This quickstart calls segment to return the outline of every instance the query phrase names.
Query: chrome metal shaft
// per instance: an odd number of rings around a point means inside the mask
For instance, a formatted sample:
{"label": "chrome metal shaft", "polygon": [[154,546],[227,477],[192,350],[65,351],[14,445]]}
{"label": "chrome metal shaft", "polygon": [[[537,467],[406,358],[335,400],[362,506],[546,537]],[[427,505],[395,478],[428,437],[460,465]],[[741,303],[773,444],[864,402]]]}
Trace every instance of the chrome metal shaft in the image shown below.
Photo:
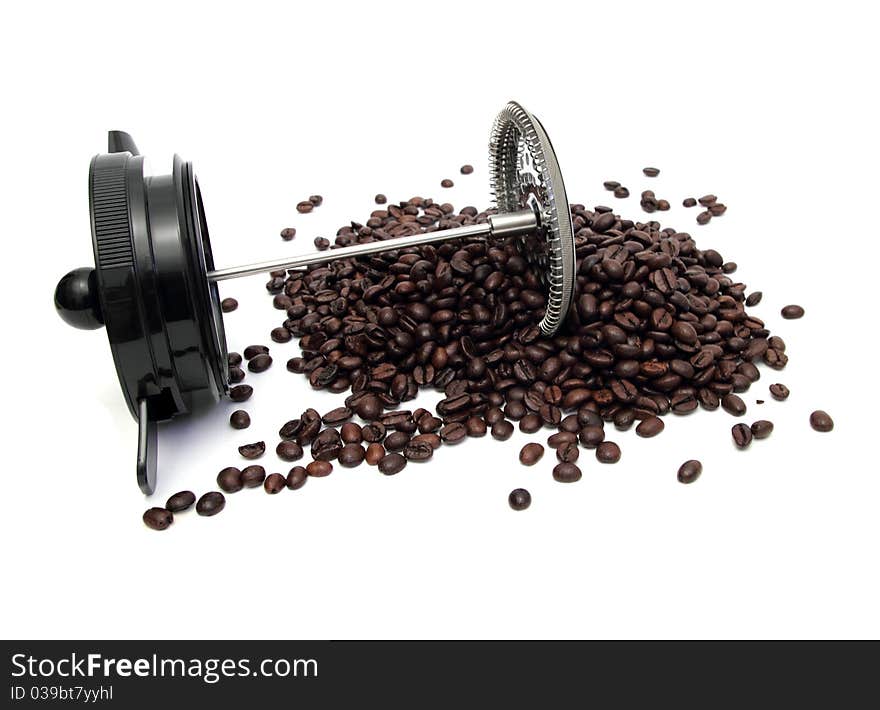
{"label": "chrome metal shaft", "polygon": [[491,215],[488,222],[410,236],[399,237],[378,241],[354,245],[332,250],[313,252],[296,257],[216,270],[208,272],[208,278],[214,282],[280,270],[304,268],[311,265],[325,263],[340,259],[358,257],[397,249],[441,242],[468,237],[483,237],[491,235],[510,236],[533,232],[539,225],[539,220],[536,214],[529,209],[505,214]]}

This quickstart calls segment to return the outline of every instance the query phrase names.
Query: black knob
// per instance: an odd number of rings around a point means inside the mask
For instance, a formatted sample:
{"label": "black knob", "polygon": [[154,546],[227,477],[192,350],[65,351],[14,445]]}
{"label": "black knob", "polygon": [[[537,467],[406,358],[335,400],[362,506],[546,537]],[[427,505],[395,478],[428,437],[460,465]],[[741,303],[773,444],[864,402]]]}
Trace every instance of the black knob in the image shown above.
{"label": "black knob", "polygon": [[70,325],[79,329],[94,330],[104,325],[98,298],[98,288],[94,268],[83,267],[73,270],[61,278],[56,287],[54,301],[57,312],[64,321]]}

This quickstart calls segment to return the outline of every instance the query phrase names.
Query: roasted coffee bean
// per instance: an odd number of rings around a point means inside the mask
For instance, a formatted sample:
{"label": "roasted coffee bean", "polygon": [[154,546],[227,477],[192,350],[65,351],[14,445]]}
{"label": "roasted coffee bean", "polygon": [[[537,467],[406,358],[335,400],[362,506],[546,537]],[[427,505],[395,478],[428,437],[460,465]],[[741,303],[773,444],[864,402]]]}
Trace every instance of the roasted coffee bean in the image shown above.
{"label": "roasted coffee bean", "polygon": [[230,388],[229,397],[233,402],[243,402],[249,400],[253,393],[253,388],[248,385],[238,385]]}
{"label": "roasted coffee bean", "polygon": [[523,446],[519,454],[519,460],[524,465],[531,466],[537,463],[543,456],[544,452],[544,448],[541,444],[532,442]]}
{"label": "roasted coffee bean", "polygon": [[315,460],[306,465],[306,470],[307,474],[312,477],[324,477],[329,475],[333,471],[333,466],[329,461]]}
{"label": "roasted coffee bean", "polygon": [[609,191],[612,191],[621,186],[620,182],[616,181],[605,181],[603,184],[604,188]]}
{"label": "roasted coffee bean", "polygon": [[442,427],[439,432],[442,441],[447,444],[455,444],[460,442],[467,437],[467,430],[463,423],[453,422]]}
{"label": "roasted coffee bean", "polygon": [[784,319],[798,319],[802,317],[805,313],[804,308],[798,305],[787,305],[781,309],[781,314]]}
{"label": "roasted coffee bean", "polygon": [[556,465],[553,469],[553,478],[558,482],[566,483],[575,482],[581,479],[582,475],[580,468],[573,463],[563,462]]}
{"label": "roasted coffee bean", "polygon": [[238,447],[238,450],[241,456],[247,459],[253,459],[261,457],[264,454],[266,446],[264,441],[259,441],[250,444],[246,444]]}
{"label": "roasted coffee bean", "polygon": [[386,204],[387,200],[387,198],[383,193],[379,193],[375,195],[374,199],[375,203],[381,205]]}
{"label": "roasted coffee bean", "polygon": [[292,227],[288,227],[281,230],[280,235],[283,240],[288,241],[292,240],[296,235],[296,229]]}
{"label": "roasted coffee bean", "polygon": [[816,410],[810,414],[810,424],[813,429],[820,432],[829,432],[833,429],[834,425],[832,418],[823,410]]}
{"label": "roasted coffee bean", "polygon": [[262,345],[250,345],[244,349],[243,353],[245,359],[249,360],[261,354],[269,354],[269,347]]}
{"label": "roasted coffee bean", "polygon": [[614,197],[619,198],[627,198],[630,194],[628,189],[624,186],[619,186],[613,190]]}
{"label": "roasted coffee bean", "polygon": [[188,490],[184,490],[172,495],[166,502],[166,509],[174,513],[181,512],[187,510],[194,505],[196,498],[195,494]]}
{"label": "roasted coffee bean", "polygon": [[727,393],[721,399],[721,405],[723,409],[733,416],[741,416],[746,413],[747,408],[745,403],[738,395],[731,393]]}
{"label": "roasted coffee bean", "polygon": [[227,362],[230,367],[238,366],[242,363],[243,359],[239,353],[235,352],[230,352],[227,356]]}
{"label": "roasted coffee bean", "polygon": [[698,198],[699,204],[703,206],[708,207],[716,203],[718,198],[713,194],[708,194]]}
{"label": "roasted coffee bean", "polygon": [[483,418],[476,416],[471,416],[465,422],[468,437],[475,437],[477,438],[485,436],[487,432],[487,426],[486,422]]}
{"label": "roasted coffee bean", "polygon": [[427,443],[435,450],[441,446],[442,442],[438,434],[429,433],[431,434],[420,434],[412,437],[411,441],[417,443]]}
{"label": "roasted coffee bean", "polygon": [[365,460],[368,465],[377,465],[382,458],[386,455],[386,451],[383,445],[375,442],[368,445],[365,454]]}
{"label": "roasted coffee bean", "polygon": [[579,457],[579,449],[576,443],[572,442],[568,442],[556,448],[556,456],[559,461],[565,463],[573,463],[577,461]]}
{"label": "roasted coffee bean", "polygon": [[226,298],[221,301],[221,311],[224,313],[229,313],[235,311],[238,307],[238,302],[235,298]]}
{"label": "roasted coffee bean", "polygon": [[243,410],[235,410],[230,416],[230,424],[232,428],[240,430],[248,428],[252,422],[247,411]]}
{"label": "roasted coffee bean", "polygon": [[682,464],[678,470],[677,477],[678,481],[685,484],[690,484],[697,480],[700,476],[702,472],[702,465],[700,461],[696,460],[688,460]]}
{"label": "roasted coffee bean", "polygon": [[347,407],[337,407],[323,415],[322,421],[325,425],[332,426],[340,424],[349,420],[353,414],[352,410]]}
{"label": "roasted coffee bean", "polygon": [[371,421],[376,419],[381,415],[383,408],[381,400],[374,395],[368,395],[358,401],[355,407],[356,414],[366,421]]}
{"label": "roasted coffee bean", "polygon": [[218,474],[216,480],[218,486],[224,491],[228,493],[234,493],[241,490],[243,486],[241,479],[241,471],[235,467],[228,467],[221,470]]}
{"label": "roasted coffee bean", "polygon": [[492,424],[491,429],[491,436],[497,440],[504,441],[509,439],[514,432],[514,425],[507,420],[503,419]]}
{"label": "roasted coffee bean", "polygon": [[444,188],[450,188],[454,186],[454,182],[450,179],[447,179],[449,178],[441,180],[440,186]]}
{"label": "roasted coffee bean", "polygon": [[344,467],[354,467],[360,465],[365,459],[365,450],[360,444],[354,443],[350,443],[344,445],[339,453],[338,458],[339,464]]}
{"label": "roasted coffee bean", "polygon": [[695,198],[689,197],[684,199],[682,203],[684,207],[688,208],[693,207],[697,205],[697,201]]}
{"label": "roasted coffee bean", "polygon": [[[246,376],[244,370],[237,366],[233,366],[228,368],[228,378],[230,384],[234,384],[242,382]],[[231,398],[231,392],[230,395]]]}
{"label": "roasted coffee bean", "polygon": [[300,201],[296,206],[297,211],[302,214],[305,214],[310,212],[314,209],[314,205],[309,201]]}
{"label": "roasted coffee bean", "polygon": [[594,449],[597,447],[604,441],[605,435],[604,429],[599,426],[586,426],[580,430],[578,437],[581,444],[589,449]]}
{"label": "roasted coffee bean", "polygon": [[282,440],[276,447],[276,453],[279,458],[284,461],[290,462],[299,460],[304,454],[302,447],[295,442],[287,440]]}
{"label": "roasted coffee bean", "polygon": [[320,251],[327,250],[330,246],[330,242],[327,238],[319,236],[319,237],[314,238],[313,242],[315,247]]}
{"label": "roasted coffee bean", "polygon": [[320,206],[323,202],[323,197],[320,195],[312,195],[307,199],[315,206]]}
{"label": "roasted coffee bean", "polygon": [[696,222],[700,225],[704,225],[709,223],[712,217],[711,213],[708,211],[703,211],[698,214],[696,218]]}
{"label": "roasted coffee bean", "polygon": [[402,451],[409,442],[411,438],[409,434],[405,432],[393,432],[386,437],[384,441],[384,446],[387,451],[396,452]]}
{"label": "roasted coffee bean", "polygon": [[255,373],[261,373],[268,369],[272,363],[272,357],[268,354],[262,353],[253,357],[248,363],[248,370]]}
{"label": "roasted coffee bean", "polygon": [[750,427],[752,435],[755,439],[764,439],[770,436],[773,430],[774,426],[772,422],[767,420],[757,420]]}
{"label": "roasted coffee bean", "polygon": [[788,398],[790,391],[788,387],[783,384],[778,383],[770,385],[769,390],[772,397],[777,400],[782,401]]}
{"label": "roasted coffee bean", "polygon": [[276,494],[285,489],[286,487],[286,477],[279,473],[273,473],[267,476],[263,484],[263,488],[267,494]]}
{"label": "roasted coffee bean", "polygon": [[260,465],[251,465],[244,468],[241,472],[241,482],[244,488],[250,488],[259,487],[264,481],[266,477],[266,471],[264,467]]}
{"label": "roasted coffee bean", "polygon": [[171,511],[164,508],[153,507],[146,510],[142,517],[146,526],[154,530],[163,531],[173,523],[173,515]]}
{"label": "roasted coffee bean", "polygon": [[747,425],[742,423],[738,423],[733,426],[731,431],[734,442],[737,447],[742,449],[748,447],[752,441],[753,435],[751,428]]}
{"label": "roasted coffee bean", "polygon": [[474,170],[473,166],[469,165],[470,164],[461,165],[460,172],[463,175],[467,175],[472,174]]}
{"label": "roasted coffee bean", "polygon": [[389,453],[382,458],[378,463],[378,470],[385,475],[393,475],[398,473],[406,467],[407,463],[407,459],[401,453]]}
{"label": "roasted coffee bean", "polygon": [[565,444],[577,442],[577,435],[573,433],[565,431],[561,431],[548,437],[547,444],[552,448],[556,449]]}
{"label": "roasted coffee bean", "polygon": [[660,170],[654,167],[645,167],[642,171],[645,176],[650,177],[655,177],[660,174]]}
{"label": "roasted coffee bean", "polygon": [[663,420],[656,416],[652,416],[642,420],[636,427],[636,434],[645,438],[653,437],[662,432],[665,427]]}
{"label": "roasted coffee bean", "polygon": [[362,430],[360,426],[352,422],[347,422],[340,428],[340,434],[341,438],[344,443],[354,443],[358,444],[363,441]]}
{"label": "roasted coffee bean", "polygon": [[196,512],[202,516],[212,516],[217,514],[223,510],[225,506],[225,498],[222,493],[215,491],[211,491],[201,496],[196,504]]}
{"label": "roasted coffee bean", "polygon": [[519,430],[525,433],[535,433],[543,427],[544,422],[538,414],[530,413],[522,418],[519,423]]}
{"label": "roasted coffee bean", "polygon": [[619,447],[616,443],[608,441],[604,441],[596,447],[596,458],[601,463],[615,463],[619,461],[621,456],[621,451]]}
{"label": "roasted coffee bean", "polygon": [[745,306],[752,307],[758,305],[762,299],[763,293],[760,291],[756,291],[749,294],[745,301]]}
{"label": "roasted coffee bean", "polygon": [[304,466],[296,466],[291,468],[286,478],[286,486],[292,490],[297,490],[306,484],[305,483],[308,479],[308,475]]}
{"label": "roasted coffee bean", "polygon": [[292,335],[288,329],[283,327],[279,327],[274,329],[270,332],[270,336],[273,341],[277,343],[285,343],[291,341]]}
{"label": "roasted coffee bean", "polygon": [[414,461],[421,462],[432,458],[434,450],[433,446],[429,443],[425,441],[410,440],[405,447],[403,451],[404,457],[409,461]]}
{"label": "roasted coffee bean", "polygon": [[527,509],[531,503],[531,496],[528,490],[520,488],[512,490],[509,495],[508,500],[509,506],[516,511],[521,511]]}

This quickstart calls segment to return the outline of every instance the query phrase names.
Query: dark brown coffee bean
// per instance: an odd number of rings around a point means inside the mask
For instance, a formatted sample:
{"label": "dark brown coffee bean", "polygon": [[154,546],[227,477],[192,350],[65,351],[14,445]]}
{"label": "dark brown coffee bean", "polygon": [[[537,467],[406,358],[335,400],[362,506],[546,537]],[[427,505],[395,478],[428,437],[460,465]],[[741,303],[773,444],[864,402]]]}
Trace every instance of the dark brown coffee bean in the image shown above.
{"label": "dark brown coffee bean", "polygon": [[404,448],[403,453],[404,457],[409,461],[423,462],[433,457],[434,447],[429,443],[425,441],[410,440]]}
{"label": "dark brown coffee bean", "polygon": [[522,418],[519,423],[519,430],[525,433],[535,433],[543,427],[544,422],[538,414],[530,413]]}
{"label": "dark brown coffee bean", "polygon": [[575,463],[579,457],[579,449],[576,443],[571,442],[560,445],[556,450],[556,455],[558,460],[563,463]]}
{"label": "dark brown coffee bean", "polygon": [[359,400],[355,408],[356,413],[365,421],[371,421],[377,419],[383,411],[382,401],[374,395],[369,395]]}
{"label": "dark brown coffee bean", "polygon": [[253,393],[253,388],[248,385],[238,385],[231,388],[229,394],[230,399],[235,402],[243,402],[249,400]]}
{"label": "dark brown coffee bean", "polygon": [[737,394],[730,393],[723,396],[721,400],[721,405],[723,409],[733,416],[741,416],[745,414],[747,410],[746,404]]}
{"label": "dark brown coffee bean", "polygon": [[318,237],[314,238],[313,242],[315,247],[320,251],[327,250],[330,246],[330,242],[326,237]]}
{"label": "dark brown coffee bean", "polygon": [[645,167],[642,171],[645,176],[650,177],[656,177],[660,174],[660,170],[654,167]]}
{"label": "dark brown coffee bean", "polygon": [[293,239],[296,235],[296,229],[292,227],[288,227],[281,230],[280,234],[281,238],[285,241],[289,241]]}
{"label": "dark brown coffee bean", "polygon": [[781,314],[784,319],[798,319],[802,317],[805,313],[804,308],[798,305],[787,305],[781,309]]}
{"label": "dark brown coffee bean", "polygon": [[816,410],[810,414],[810,424],[813,429],[820,432],[829,432],[833,429],[834,425],[832,418],[823,410]]}
{"label": "dark brown coffee bean", "polygon": [[341,407],[338,407],[328,412],[322,417],[322,421],[325,425],[334,426],[347,421],[353,416],[352,410],[345,406]]}
{"label": "dark brown coffee bean", "polygon": [[628,188],[622,186],[618,186],[620,187],[615,188],[613,192],[614,197],[619,198],[627,198],[630,194]]}
{"label": "dark brown coffee bean", "polygon": [[358,444],[363,441],[362,430],[360,426],[352,422],[347,422],[340,428],[340,434],[341,438],[344,443],[354,443]]}
{"label": "dark brown coffee bean", "polygon": [[596,447],[596,458],[601,463],[615,463],[619,461],[621,456],[621,451],[619,447],[616,443],[608,441],[604,441]]}
{"label": "dark brown coffee bean", "polygon": [[455,422],[446,425],[441,428],[439,433],[442,441],[448,444],[455,444],[460,442],[466,438],[467,434],[467,430],[463,423]]}
{"label": "dark brown coffee bean", "polygon": [[463,175],[467,175],[472,174],[474,170],[473,166],[469,165],[470,164],[461,165],[460,172]]}
{"label": "dark brown coffee bean", "polygon": [[315,206],[320,206],[323,202],[323,197],[320,195],[311,195],[308,199],[311,204]]}
{"label": "dark brown coffee bean", "polygon": [[241,471],[235,467],[228,467],[221,470],[218,474],[216,478],[217,485],[224,491],[228,493],[233,493],[241,490],[243,486],[241,479]]}
{"label": "dark brown coffee bean", "polygon": [[171,496],[166,503],[166,509],[174,513],[185,511],[194,505],[196,498],[195,494],[191,491],[185,490],[186,491],[181,491]]}
{"label": "dark brown coffee bean", "polygon": [[262,353],[253,357],[248,363],[248,370],[254,373],[261,373],[268,369],[271,365],[273,360],[270,354]]}
{"label": "dark brown coffee bean", "polygon": [[556,465],[553,469],[553,478],[558,482],[566,483],[575,482],[581,479],[582,473],[579,467],[572,463],[563,462]]}
{"label": "dark brown coffee bean", "polygon": [[247,411],[243,410],[235,410],[230,416],[230,425],[235,429],[239,430],[248,428],[251,423],[250,417]]}
{"label": "dark brown coffee bean", "polygon": [[290,462],[299,460],[304,454],[302,447],[295,442],[287,440],[282,440],[276,447],[276,453],[279,458],[284,461]]}
{"label": "dark brown coffee bean", "polygon": [[146,526],[154,530],[162,531],[168,528],[173,522],[173,513],[165,508],[153,507],[144,512],[142,518]]}
{"label": "dark brown coffee bean", "polygon": [[196,512],[202,516],[212,516],[217,514],[223,510],[225,506],[225,498],[222,493],[215,491],[211,491],[201,496],[196,504]]}
{"label": "dark brown coffee bean", "polygon": [[695,198],[689,197],[684,199],[682,203],[684,207],[688,208],[693,207],[697,205],[697,201]]}
{"label": "dark brown coffee bean", "polygon": [[753,435],[751,429],[747,424],[739,423],[733,426],[731,431],[734,442],[737,447],[742,449],[748,447],[752,441]]}
{"label": "dark brown coffee bean", "polygon": [[227,356],[227,361],[229,366],[232,367],[240,365],[243,361],[242,357],[239,353],[235,352],[230,352]]}
{"label": "dark brown coffee bean", "polygon": [[566,431],[562,431],[548,437],[547,444],[552,448],[556,449],[565,444],[577,442],[577,435],[571,432]]}
{"label": "dark brown coffee bean", "polygon": [[531,496],[528,490],[520,488],[514,490],[509,494],[508,501],[509,505],[513,510],[518,511],[526,510],[531,505]]}
{"label": "dark brown coffee bean", "polygon": [[296,206],[297,211],[302,214],[305,214],[310,212],[314,209],[314,205],[309,201],[300,201]]}
{"label": "dark brown coffee bean", "polygon": [[544,452],[544,448],[541,444],[532,442],[523,446],[519,454],[519,459],[522,464],[527,466],[531,466],[537,463],[543,456]]}
{"label": "dark brown coffee bean", "polygon": [[380,193],[376,194],[374,199],[375,203],[381,205],[386,204],[387,200],[387,198],[384,194]]}
{"label": "dark brown coffee bean", "polygon": [[771,384],[769,388],[770,393],[773,398],[780,401],[787,399],[790,394],[789,388],[783,384],[778,383],[774,384]]}
{"label": "dark brown coffee bean", "polygon": [[244,468],[241,472],[241,482],[244,488],[252,488],[259,487],[264,481],[266,477],[266,471],[264,467],[260,465],[251,465]]}
{"label": "dark brown coffee bean", "polygon": [[385,475],[393,475],[398,473],[404,469],[407,463],[407,459],[399,453],[389,453],[382,458],[378,463],[378,470]]}
{"label": "dark brown coffee bean", "polygon": [[247,459],[255,459],[260,457],[264,454],[266,446],[264,441],[259,441],[250,444],[246,444],[238,447],[238,450],[241,456]]}
{"label": "dark brown coffee bean", "polygon": [[696,222],[700,225],[704,225],[709,223],[712,217],[711,213],[708,211],[703,211],[698,214],[696,218]]}
{"label": "dark brown coffee bean", "polygon": [[721,216],[726,212],[727,208],[723,203],[716,203],[709,206],[708,211],[713,217],[717,217]]}
{"label": "dark brown coffee bean", "polygon": [[750,427],[752,435],[756,439],[766,439],[772,432],[774,427],[773,423],[767,420],[757,420]]}
{"label": "dark brown coffee bean", "polygon": [[476,416],[471,416],[465,422],[468,437],[475,437],[477,438],[485,436],[487,432],[487,424],[483,418]]}
{"label": "dark brown coffee bean", "polygon": [[269,347],[262,345],[250,345],[244,349],[243,353],[245,359],[249,360],[261,354],[269,354]]}
{"label": "dark brown coffee bean", "polygon": [[447,179],[449,178],[441,180],[440,186],[444,188],[450,188],[454,186],[454,182],[450,179]]}
{"label": "dark brown coffee bean", "polygon": [[578,437],[581,444],[588,449],[593,449],[599,446],[604,441],[605,435],[604,429],[599,426],[586,426],[580,430]]}
{"label": "dark brown coffee bean", "polygon": [[497,440],[504,441],[509,439],[514,432],[514,425],[507,420],[503,419],[492,424],[491,429],[491,436]]}
{"label": "dark brown coffee bean", "polygon": [[263,488],[267,494],[276,494],[285,489],[286,487],[286,477],[279,473],[273,473],[267,476],[263,484]]}
{"label": "dark brown coffee bean", "polygon": [[332,464],[328,461],[319,460],[315,460],[306,465],[306,470],[307,474],[312,477],[324,477],[328,475],[332,472],[333,468]]}
{"label": "dark brown coffee bean", "polygon": [[605,181],[603,184],[604,188],[609,191],[612,191],[620,187],[620,182],[616,181]]}
{"label": "dark brown coffee bean", "polygon": [[238,302],[235,298],[226,298],[221,301],[221,311],[224,313],[229,313],[235,311],[238,307]]}
{"label": "dark brown coffee bean", "polygon": [[292,490],[297,490],[306,484],[305,483],[308,479],[308,475],[304,466],[296,466],[291,468],[286,478],[286,486]]}
{"label": "dark brown coffee bean", "polygon": [[665,427],[663,420],[656,416],[652,416],[644,419],[637,425],[636,430],[637,435],[646,438],[653,437],[662,432]]}
{"label": "dark brown coffee bean", "polygon": [[234,384],[239,383],[243,381],[246,375],[244,371],[239,367],[233,366],[228,368],[228,378],[230,384]]}
{"label": "dark brown coffee bean", "polygon": [[350,443],[343,446],[338,456],[338,460],[341,466],[346,467],[355,467],[363,463],[365,456],[365,450],[360,444],[354,443]]}
{"label": "dark brown coffee bean", "polygon": [[386,455],[386,451],[383,445],[375,442],[368,445],[365,455],[365,460],[368,465],[377,465],[382,458]]}
{"label": "dark brown coffee bean", "polygon": [[677,477],[678,481],[684,484],[688,484],[692,483],[698,479],[702,472],[702,465],[700,461],[696,460],[688,460],[679,467]]}
{"label": "dark brown coffee bean", "polygon": [[715,195],[711,194],[707,194],[699,198],[698,199],[699,204],[703,206],[708,207],[716,203],[717,199]]}

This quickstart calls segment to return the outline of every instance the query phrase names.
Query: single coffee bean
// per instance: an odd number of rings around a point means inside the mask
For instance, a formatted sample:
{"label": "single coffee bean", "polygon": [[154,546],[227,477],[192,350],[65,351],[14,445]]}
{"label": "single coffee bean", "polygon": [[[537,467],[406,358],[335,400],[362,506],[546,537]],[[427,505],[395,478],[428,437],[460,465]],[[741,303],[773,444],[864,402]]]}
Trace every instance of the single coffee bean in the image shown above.
{"label": "single coffee bean", "polygon": [[196,503],[196,512],[202,516],[212,516],[217,514],[224,509],[226,501],[222,493],[215,491],[211,491],[201,496]]}
{"label": "single coffee bean", "polygon": [[560,445],[556,450],[556,455],[558,460],[563,463],[575,463],[579,457],[579,449],[576,443],[571,442]]}
{"label": "single coffee bean", "polygon": [[781,309],[781,314],[784,319],[798,319],[802,317],[805,313],[804,308],[798,305],[787,305]]}
{"label": "single coffee bean", "polygon": [[165,508],[153,507],[143,513],[143,522],[151,529],[160,531],[168,528],[173,522],[173,513]]}
{"label": "single coffee bean", "polygon": [[407,459],[401,454],[396,452],[385,455],[378,463],[378,470],[385,475],[393,475],[398,473],[404,469],[407,463]]}
{"label": "single coffee bean", "polygon": [[594,449],[597,447],[604,441],[605,435],[604,429],[600,426],[586,426],[580,430],[578,437],[580,442],[585,448]]}
{"label": "single coffee bean", "polygon": [[292,490],[297,490],[306,484],[308,477],[305,467],[301,466],[294,466],[288,473],[286,480],[286,486]]}
{"label": "single coffee bean", "polygon": [[657,209],[660,211],[668,211],[671,206],[669,202],[665,199],[657,199]]}
{"label": "single coffee bean", "polygon": [[302,447],[297,442],[286,440],[282,440],[276,447],[276,453],[279,458],[284,461],[291,462],[296,461],[302,458],[304,454]]}
{"label": "single coffee bean", "polygon": [[562,462],[555,466],[552,473],[554,479],[558,482],[566,483],[575,482],[581,479],[582,473],[579,467],[572,463]]}
{"label": "single coffee bean", "polygon": [[565,444],[577,442],[577,435],[567,431],[561,431],[548,437],[547,442],[549,447],[556,449]]}
{"label": "single coffee bean", "polygon": [[678,481],[684,484],[688,484],[692,483],[698,479],[702,472],[702,465],[700,461],[696,460],[688,460],[679,467],[677,475]]}
{"label": "single coffee bean", "polygon": [[778,383],[770,385],[769,390],[772,397],[777,400],[782,401],[788,398],[790,391],[788,387],[783,384]]}
{"label": "single coffee bean", "polygon": [[333,468],[332,464],[329,461],[315,460],[307,464],[306,469],[308,475],[314,477],[324,477],[328,475],[332,472]]}
{"label": "single coffee bean", "polygon": [[652,416],[642,420],[637,426],[636,431],[637,435],[646,438],[654,437],[655,436],[662,432],[665,427],[663,420],[656,416]]}
{"label": "single coffee bean", "polygon": [[698,214],[696,218],[696,222],[700,225],[704,225],[709,223],[712,217],[711,213],[708,211],[703,211]]}
{"label": "single coffee bean", "polygon": [[289,241],[293,239],[296,235],[296,229],[292,227],[288,227],[281,230],[280,234],[281,238],[285,241]]}
{"label": "single coffee bean", "polygon": [[319,236],[319,237],[314,238],[313,242],[316,248],[320,251],[327,250],[330,246],[330,242],[327,238]]}
{"label": "single coffee bean", "polygon": [[238,307],[238,302],[235,298],[226,298],[221,301],[221,311],[224,313],[229,313],[235,311]]}
{"label": "single coffee bean", "polygon": [[726,212],[727,208],[723,203],[716,203],[709,206],[708,209],[709,213],[714,217],[718,217],[723,215]]}
{"label": "single coffee bean", "polygon": [[195,493],[185,490],[177,493],[171,496],[166,503],[166,509],[174,513],[185,511],[194,505],[196,498]]}
{"label": "single coffee bean", "polygon": [[308,198],[310,203],[316,206],[320,206],[323,202],[323,197],[320,195],[313,195]]}
{"label": "single coffee bean", "polygon": [[732,426],[732,436],[735,444],[739,449],[747,448],[751,443],[753,436],[751,429],[747,424],[739,423]]}
{"label": "single coffee bean", "polygon": [[279,473],[273,473],[267,476],[263,484],[264,489],[267,494],[276,494],[285,489],[286,487],[286,477]]}
{"label": "single coffee bean", "polygon": [[300,201],[296,206],[297,211],[302,214],[310,213],[314,209],[314,205],[309,201]]}
{"label": "single coffee bean", "polygon": [[411,437],[407,432],[393,432],[387,436],[384,442],[385,449],[392,452],[398,452],[402,451],[410,441]]}
{"label": "single coffee bean", "polygon": [[248,385],[237,385],[231,388],[230,387],[229,398],[235,402],[243,402],[249,399],[253,393],[253,388]]}
{"label": "single coffee bean", "polygon": [[359,443],[350,443],[344,445],[338,455],[338,460],[341,466],[349,468],[357,466],[364,462],[365,456],[365,450]]}
{"label": "single coffee bean", "polygon": [[543,427],[544,423],[540,416],[534,413],[528,413],[519,421],[519,428],[522,432],[531,434],[537,432]]}
{"label": "single coffee bean", "polygon": [[774,426],[772,422],[767,420],[757,420],[750,427],[752,434],[755,439],[765,439],[772,433]]}
{"label": "single coffee bean", "polygon": [[454,186],[454,182],[450,179],[447,179],[449,178],[441,180],[440,186],[444,188],[450,188]]}
{"label": "single coffee bean", "polygon": [[465,439],[467,435],[467,431],[465,426],[458,422],[450,423],[441,428],[439,433],[442,441],[448,444],[456,444]]}
{"label": "single coffee bean", "polygon": [[508,500],[509,506],[516,511],[521,511],[527,509],[531,503],[531,496],[528,490],[521,488],[512,490],[509,495]]}
{"label": "single coffee bean", "polygon": [[260,465],[251,465],[242,469],[240,479],[244,488],[254,488],[262,485],[266,477],[266,471],[264,467]]}
{"label": "single coffee bean", "polygon": [[708,194],[698,198],[699,204],[703,206],[708,207],[716,203],[717,197],[713,194]]}
{"label": "single coffee bean", "polygon": [[630,194],[628,188],[622,186],[618,186],[620,187],[615,188],[613,192],[614,197],[619,198],[627,198]]}
{"label": "single coffee bean", "polygon": [[359,444],[363,441],[362,430],[360,426],[353,422],[347,422],[340,428],[340,434],[341,438],[344,443],[354,443]]}
{"label": "single coffee bean", "polygon": [[403,450],[403,454],[408,461],[414,461],[421,462],[432,458],[434,450],[433,446],[428,441],[422,441],[410,440]]}
{"label": "single coffee bean", "polygon": [[684,199],[682,203],[684,207],[689,208],[693,207],[697,205],[697,201],[695,198],[689,197]]}
{"label": "single coffee bean", "polygon": [[830,432],[833,428],[834,424],[832,419],[824,410],[816,410],[810,414],[810,424],[814,430],[821,432]]}
{"label": "single coffee bean", "polygon": [[485,421],[482,417],[472,416],[465,421],[465,425],[468,437],[475,437],[477,438],[485,436],[487,432],[487,426]]}
{"label": "single coffee bean", "polygon": [[228,467],[221,470],[218,474],[216,480],[218,486],[224,491],[228,493],[234,493],[240,491],[243,486],[241,479],[241,470],[235,467]]}
{"label": "single coffee bean", "polygon": [[386,455],[386,451],[382,444],[374,442],[369,444],[366,450],[365,456],[365,460],[368,465],[377,465],[382,458]]}
{"label": "single coffee bean", "polygon": [[266,446],[264,441],[259,441],[250,444],[246,444],[238,447],[238,450],[241,456],[247,459],[255,459],[260,457],[264,454]]}
{"label": "single coffee bean", "polygon": [[660,174],[660,170],[654,167],[645,167],[642,171],[645,176],[650,177],[655,177]]}
{"label": "single coffee bean", "polygon": [[745,306],[752,307],[758,305],[762,299],[763,293],[760,291],[756,291],[749,294],[745,301]]}
{"label": "single coffee bean", "polygon": [[272,357],[266,353],[262,353],[253,357],[248,363],[248,370],[254,373],[260,373],[265,371],[272,365]]}
{"label": "single coffee bean", "polygon": [[228,370],[228,377],[230,384],[234,384],[239,383],[243,381],[246,375],[243,369],[239,367],[235,366],[230,366]]}
{"label": "single coffee bean", "polygon": [[460,171],[461,175],[468,175],[473,173],[474,169],[472,165],[466,164],[461,166]]}
{"label": "single coffee bean", "polygon": [[251,421],[248,412],[244,410],[235,410],[230,416],[230,424],[233,428],[239,430],[249,428]]}
{"label": "single coffee bean", "polygon": [[380,193],[376,194],[374,199],[375,203],[381,205],[386,204],[387,200],[387,198],[384,194]]}
{"label": "single coffee bean", "polygon": [[244,358],[248,360],[252,359],[258,355],[263,354],[269,354],[269,347],[262,345],[250,345],[245,348],[243,352]]}
{"label": "single coffee bean", "polygon": [[544,448],[541,444],[532,442],[523,446],[519,454],[519,459],[522,464],[527,466],[531,466],[537,463],[544,455]]}
{"label": "single coffee bean", "polygon": [[728,393],[721,398],[721,405],[723,409],[733,416],[741,416],[746,413],[747,409],[745,402],[737,395],[732,393]]}
{"label": "single coffee bean", "polygon": [[514,428],[513,424],[505,419],[502,419],[492,424],[491,429],[491,436],[497,440],[504,441],[509,439],[514,432]]}
{"label": "single coffee bean", "polygon": [[608,441],[604,441],[596,447],[596,458],[601,463],[615,463],[619,461],[621,456],[621,451],[619,447],[616,443]]}
{"label": "single coffee bean", "polygon": [[610,180],[603,183],[604,188],[609,191],[613,191],[622,185],[617,181]]}
{"label": "single coffee bean", "polygon": [[229,352],[227,355],[227,362],[230,367],[237,366],[241,364],[243,360],[241,355],[236,352]]}

